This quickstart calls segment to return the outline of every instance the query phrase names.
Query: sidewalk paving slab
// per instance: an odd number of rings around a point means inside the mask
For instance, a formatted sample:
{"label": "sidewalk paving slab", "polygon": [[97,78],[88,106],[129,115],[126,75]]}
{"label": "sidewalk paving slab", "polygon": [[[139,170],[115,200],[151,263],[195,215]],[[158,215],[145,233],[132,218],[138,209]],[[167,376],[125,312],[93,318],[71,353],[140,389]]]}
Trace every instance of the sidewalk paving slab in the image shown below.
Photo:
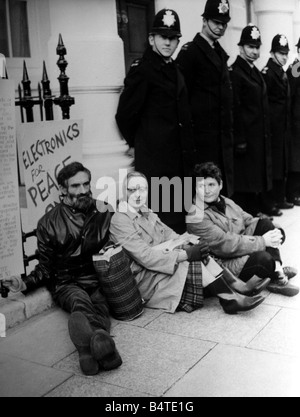
{"label": "sidewalk paving slab", "polygon": [[[112,319],[112,334],[123,360],[123,366],[111,372],[100,372],[96,377],[85,377],[79,369],[78,354],[68,335],[68,314],[54,305],[47,289],[40,289],[25,298],[22,294],[10,294],[9,298],[0,300],[0,313],[5,313],[7,324],[6,337],[0,337],[0,397],[43,397],[153,397],[283,397],[300,396],[299,374],[300,348],[299,334],[300,322],[300,296],[289,298],[264,292],[267,300],[255,310],[231,316],[225,314],[217,299],[205,300],[204,308],[191,314],[183,313],[167,314],[162,311],[146,309],[142,316],[131,322],[122,322]],[[284,265],[295,266],[300,270],[300,208],[285,212],[282,218],[274,220],[286,229],[288,239],[282,250]],[[300,275],[290,282],[300,286]]]}
{"label": "sidewalk paving slab", "polygon": [[9,355],[0,354],[0,398],[9,397],[39,397],[43,396],[70,378],[72,374],[25,360],[20,359]]}
{"label": "sidewalk paving slab", "polygon": [[142,397],[151,397],[151,396],[138,391],[134,391],[117,386],[108,384],[104,384],[103,381],[96,380],[92,378],[83,377],[78,376],[74,376],[69,379],[63,384],[46,395],[45,397],[96,397],[119,398]]}
{"label": "sidewalk paving slab", "polygon": [[[141,328],[123,324],[119,324],[113,330],[112,334],[123,360],[123,364],[120,368],[108,373],[101,373],[94,377],[95,379],[105,383],[155,396],[160,396],[181,378],[215,346],[213,343],[180,337],[175,335],[168,335]],[[75,353],[56,365],[55,368],[80,375],[78,363],[78,354]]]}
{"label": "sidewalk paving slab", "polygon": [[299,373],[300,369],[299,364],[299,358],[295,358],[233,346],[227,346],[220,344],[214,349],[179,382],[164,394],[169,397],[285,397],[300,397]]}

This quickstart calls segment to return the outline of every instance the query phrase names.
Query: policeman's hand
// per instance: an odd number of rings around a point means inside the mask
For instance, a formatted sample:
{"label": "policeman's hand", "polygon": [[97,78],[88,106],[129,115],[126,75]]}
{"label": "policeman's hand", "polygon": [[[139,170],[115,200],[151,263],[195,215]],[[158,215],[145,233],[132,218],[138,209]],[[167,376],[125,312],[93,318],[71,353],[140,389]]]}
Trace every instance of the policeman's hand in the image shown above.
{"label": "policeman's hand", "polygon": [[202,261],[206,261],[209,255],[209,248],[207,244],[203,242],[198,243],[200,244],[193,245],[185,248],[186,254],[187,252],[188,260],[189,262]]}
{"label": "policeman's hand", "polygon": [[242,156],[246,154],[247,152],[247,143],[240,143],[235,146],[235,154],[238,156]]}
{"label": "policeman's hand", "polygon": [[12,292],[14,292],[25,291],[27,287],[26,286],[20,275],[16,275],[2,281],[4,287],[8,289]]}

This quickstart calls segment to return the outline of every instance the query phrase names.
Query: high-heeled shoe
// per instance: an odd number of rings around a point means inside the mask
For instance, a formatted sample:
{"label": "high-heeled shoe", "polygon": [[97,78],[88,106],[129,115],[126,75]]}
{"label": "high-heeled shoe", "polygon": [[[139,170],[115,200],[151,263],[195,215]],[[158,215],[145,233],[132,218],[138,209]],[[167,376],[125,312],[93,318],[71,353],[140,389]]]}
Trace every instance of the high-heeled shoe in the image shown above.
{"label": "high-heeled shoe", "polygon": [[253,296],[255,297],[250,297],[240,294],[235,291],[228,285],[223,277],[218,277],[215,281],[210,284],[206,287],[210,292],[218,297],[221,305],[227,314],[235,314],[240,311],[248,311],[253,309],[260,305],[265,299],[265,298],[259,295]]}
{"label": "high-heeled shoe", "polygon": [[228,314],[233,315],[239,313],[237,312],[249,311],[255,308],[261,304],[262,304],[265,299],[264,297],[258,295],[253,297],[249,297],[240,295],[244,299],[229,300],[219,297],[219,301],[222,307],[226,314]]}
{"label": "high-heeled shoe", "polygon": [[244,295],[251,296],[256,295],[260,293],[267,288],[271,281],[271,278],[262,279],[255,276],[247,282],[245,282],[238,278],[233,274],[231,272],[228,268],[224,267],[223,272],[223,277],[229,286],[237,292]]}

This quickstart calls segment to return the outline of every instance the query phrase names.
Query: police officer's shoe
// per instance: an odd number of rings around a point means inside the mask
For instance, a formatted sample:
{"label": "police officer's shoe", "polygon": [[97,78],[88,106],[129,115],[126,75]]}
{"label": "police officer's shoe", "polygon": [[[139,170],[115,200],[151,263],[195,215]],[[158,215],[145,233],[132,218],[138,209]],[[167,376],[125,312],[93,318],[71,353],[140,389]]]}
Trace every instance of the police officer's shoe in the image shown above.
{"label": "police officer's shoe", "polygon": [[99,371],[99,365],[96,359],[92,356],[90,344],[94,332],[87,318],[83,313],[79,312],[73,312],[70,317],[68,324],[69,331],[70,337],[77,350],[79,354],[79,361],[80,367],[82,371],[85,375],[96,375]]}
{"label": "police officer's shoe", "polygon": [[91,339],[91,344],[90,342],[92,356],[96,359],[102,369],[107,371],[114,369],[122,365],[122,360],[116,348],[115,343],[113,339],[107,331],[100,329],[95,331]]}
{"label": "police officer's shoe", "polygon": [[296,206],[300,206],[300,196],[297,196],[288,201],[292,203]]}
{"label": "police officer's shoe", "polygon": [[279,208],[275,206],[273,206],[266,208],[264,211],[267,216],[272,217],[280,217],[284,214],[283,213]]}
{"label": "police officer's shoe", "polygon": [[294,204],[292,203],[290,203],[286,201],[282,202],[277,204],[277,208],[284,210],[292,209],[294,208]]}

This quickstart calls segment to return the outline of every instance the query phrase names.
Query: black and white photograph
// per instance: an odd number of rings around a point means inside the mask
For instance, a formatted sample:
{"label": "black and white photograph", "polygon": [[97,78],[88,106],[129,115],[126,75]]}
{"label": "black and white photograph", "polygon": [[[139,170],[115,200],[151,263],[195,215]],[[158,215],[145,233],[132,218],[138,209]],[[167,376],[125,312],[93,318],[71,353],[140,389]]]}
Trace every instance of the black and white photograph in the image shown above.
{"label": "black and white photograph", "polygon": [[0,398],[99,398],[98,412],[140,414],[171,412],[199,415],[203,407],[200,398],[300,398],[300,0],[0,0]]}

